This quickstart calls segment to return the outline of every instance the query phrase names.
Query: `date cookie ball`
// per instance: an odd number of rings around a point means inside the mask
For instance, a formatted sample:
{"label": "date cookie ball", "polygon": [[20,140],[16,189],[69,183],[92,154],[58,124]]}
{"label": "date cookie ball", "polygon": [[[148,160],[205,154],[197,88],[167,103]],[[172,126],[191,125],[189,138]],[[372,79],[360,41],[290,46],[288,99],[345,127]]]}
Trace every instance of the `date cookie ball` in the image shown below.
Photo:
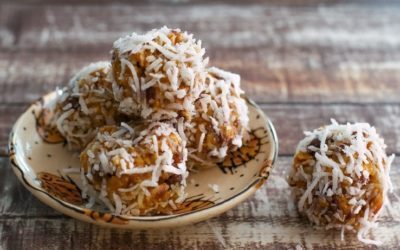
{"label": "date cookie ball", "polygon": [[377,218],[387,200],[387,192],[391,187],[389,175],[390,168],[394,155],[388,157],[385,151],[386,146],[383,139],[377,133],[375,128],[366,123],[360,123],[341,125],[333,121],[331,125],[324,126],[311,132],[305,132],[306,137],[299,143],[294,159],[288,182],[294,189],[294,193],[298,201],[298,211],[314,224],[328,229],[332,228],[341,229],[342,233],[346,230],[356,232],[359,240],[368,243],[376,243],[375,241],[365,238],[368,229],[374,227]]}
{"label": "date cookie ball", "polygon": [[[206,166],[215,166],[216,163],[223,161],[229,151],[237,149],[242,146],[243,136],[248,128],[248,109],[244,99],[239,96],[243,93],[240,87],[240,76],[217,68],[209,68],[206,80],[207,90],[203,92],[195,103],[196,113],[190,122],[186,122],[185,128],[185,135],[188,141],[189,158],[191,165]],[[182,130],[179,127],[183,122],[182,119],[178,124],[178,130]]]}
{"label": "date cookie ball", "polygon": [[97,62],[89,65],[85,67],[74,76],[71,80],[68,87],[64,88],[54,107],[54,115],[53,120],[58,130],[65,139],[70,149],[82,149],[94,138],[97,132],[97,128],[106,125],[111,125],[115,124],[118,117],[118,104],[114,101],[112,89],[112,82],[107,75],[110,73],[110,64],[106,62]]}
{"label": "date cookie ball", "polygon": [[108,126],[102,127],[96,137],[80,155],[82,180],[86,187],[85,193],[89,188],[87,184],[99,193],[98,197],[116,214],[131,215],[146,215],[169,214],[176,210],[178,205],[184,201],[185,197],[184,187],[186,186],[186,179],[188,175],[186,168],[187,151],[184,142],[176,131],[170,124],[156,122],[151,124],[140,125],[132,127],[124,123],[119,126]]}
{"label": "date cookie ball", "polygon": [[206,75],[205,69],[208,59],[204,59],[205,50],[201,46],[201,41],[195,40],[192,35],[177,29],[171,29],[164,27],[141,35],[134,33],[128,36],[121,38],[115,42],[113,48],[112,69],[115,80],[114,94],[119,103],[119,111],[131,116],[139,116],[145,119],[154,120],[172,119],[182,117],[189,120],[195,111],[194,102],[205,88],[204,83]]}

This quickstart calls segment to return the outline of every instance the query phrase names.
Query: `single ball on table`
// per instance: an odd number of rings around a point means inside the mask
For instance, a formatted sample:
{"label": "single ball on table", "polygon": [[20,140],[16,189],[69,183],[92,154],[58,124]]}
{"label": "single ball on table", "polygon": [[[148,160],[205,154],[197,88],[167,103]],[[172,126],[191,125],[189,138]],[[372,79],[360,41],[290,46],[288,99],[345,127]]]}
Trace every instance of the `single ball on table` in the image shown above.
{"label": "single ball on table", "polygon": [[188,140],[189,160],[190,165],[203,167],[214,166],[219,162],[223,161],[227,153],[242,146],[243,141],[243,137],[248,129],[248,109],[244,100],[240,96],[243,92],[240,87],[240,76],[217,68],[209,68],[206,80],[207,90],[203,92],[195,103],[196,112],[192,120],[185,123],[182,118],[178,121],[178,131],[182,131],[185,126],[185,136]]}
{"label": "single ball on table", "polygon": [[99,62],[88,65],[78,72],[71,80],[68,87],[64,88],[62,94],[58,96],[57,101],[54,107],[54,113],[53,120],[58,130],[65,139],[70,149],[83,149],[95,136],[97,132],[97,128],[106,125],[111,125],[115,124],[121,115],[118,114],[118,104],[114,101],[112,89],[112,82],[109,77],[110,69],[110,63],[104,62]]}
{"label": "single ball on table", "polygon": [[130,116],[139,116],[148,120],[160,120],[181,117],[189,120],[195,111],[194,102],[205,88],[204,81],[206,74],[205,69],[208,59],[203,58],[205,51],[201,46],[201,41],[195,40],[193,36],[179,30],[165,27],[157,30],[153,30],[143,35],[133,34],[119,39],[114,44],[113,49],[112,68],[115,81],[114,94],[119,103],[119,110]]}
{"label": "single ball on table", "polygon": [[184,200],[186,195],[184,191],[188,174],[186,167],[187,151],[183,140],[170,124],[154,122],[156,123],[138,125],[133,128],[127,124],[121,122],[121,126],[108,126],[102,127],[96,137],[81,154],[81,174],[84,185],[84,193],[90,191],[89,186],[101,193],[97,196],[116,214],[131,215],[145,215],[172,214]]}
{"label": "single ball on table", "polygon": [[342,237],[345,230],[356,232],[359,240],[368,243],[378,243],[365,237],[368,229],[374,226],[377,218],[387,199],[387,192],[391,187],[389,172],[393,156],[388,157],[385,151],[386,146],[383,139],[377,133],[375,128],[366,123],[360,123],[340,125],[333,121],[331,125],[324,126],[311,132],[305,132],[306,137],[299,143],[294,159],[288,182],[294,189],[294,193],[298,200],[298,211],[305,216],[315,225],[324,227],[327,229],[334,228],[342,230]]}

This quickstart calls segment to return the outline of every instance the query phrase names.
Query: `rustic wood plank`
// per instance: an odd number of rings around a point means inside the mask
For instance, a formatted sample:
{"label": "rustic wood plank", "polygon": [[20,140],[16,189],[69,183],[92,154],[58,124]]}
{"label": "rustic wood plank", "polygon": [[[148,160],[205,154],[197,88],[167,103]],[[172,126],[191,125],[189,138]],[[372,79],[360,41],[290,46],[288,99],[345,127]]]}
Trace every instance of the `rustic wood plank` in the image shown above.
{"label": "rustic wood plank", "polygon": [[[190,226],[169,229],[128,231],[102,228],[62,216],[42,204],[26,191],[13,175],[6,159],[0,159],[0,179],[6,188],[0,186],[0,246],[7,249],[34,248],[65,248],[96,249],[100,248],[104,249],[113,248],[117,249],[130,247],[152,249],[160,247],[168,249],[181,249],[194,248],[205,249],[226,247],[231,248],[273,248],[277,249],[286,248],[294,249],[297,245],[309,248],[330,248],[345,247],[349,249],[366,247],[357,241],[354,235],[348,234],[345,241],[340,241],[340,233],[336,231],[326,232],[313,230],[296,212],[295,204],[290,195],[290,190],[285,180],[291,161],[291,157],[280,157],[277,162],[269,180],[255,195],[233,209],[216,218]],[[382,214],[380,227],[373,230],[373,236],[384,242],[383,247],[388,249],[400,246],[398,232],[400,228],[400,215],[390,215],[387,211]],[[400,183],[400,159],[396,159],[392,168],[391,177],[394,184]],[[391,194],[390,199],[394,210],[400,211],[400,202]],[[4,205],[4,196],[11,201],[11,206]],[[393,193],[400,195],[400,188],[397,184]]]}
{"label": "rustic wood plank", "polygon": [[21,114],[27,109],[27,105],[18,106],[14,106],[0,105],[0,112],[1,116],[0,121],[0,156],[8,156],[7,149],[9,134],[14,123]]}
{"label": "rustic wood plank", "polygon": [[61,217],[60,213],[59,213],[47,206],[42,203],[29,193],[18,180],[14,174],[8,158],[2,157],[0,159],[0,218],[10,218],[21,217],[28,218],[32,216],[41,216],[51,218],[57,217]]}
{"label": "rustic wood plank", "polygon": [[[390,104],[381,105],[367,104],[363,105],[355,104],[342,104],[328,105],[302,104],[297,105],[279,104],[262,105],[263,110],[271,119],[276,128],[279,139],[279,153],[283,155],[290,155],[294,153],[297,144],[303,137],[303,131],[315,129],[325,124],[330,123],[330,119],[333,118],[342,123],[347,122],[367,122],[375,126],[385,141],[388,146],[387,151],[390,153],[400,153],[400,123],[397,121],[400,116],[400,105]],[[26,109],[26,105],[20,106],[13,105],[9,106],[0,104],[0,113],[4,114],[0,124],[0,156],[6,155],[6,147],[9,133],[13,124],[21,113]]]}
{"label": "rustic wood plank", "polygon": [[41,95],[54,90],[58,87],[65,86],[73,75],[80,68],[91,61],[107,60],[108,53],[86,54],[82,54],[76,53],[72,54],[62,53],[43,53],[39,54],[35,53],[24,52],[16,53],[10,52],[5,54],[0,53],[0,65],[4,65],[6,70],[0,74],[0,85],[3,91],[0,94],[0,102],[4,104],[23,103],[30,103],[38,99]]}
{"label": "rustic wood plank", "polygon": [[132,31],[142,32],[164,24],[189,30],[202,39],[213,64],[241,74],[244,90],[257,101],[265,103],[288,102],[363,102],[399,102],[400,88],[400,40],[397,35],[400,31],[399,5],[373,6],[369,5],[339,4],[324,6],[309,6],[298,8],[261,5],[240,5],[210,4],[169,6],[165,5],[98,5],[69,6],[61,5],[47,5],[43,6],[3,4],[0,10],[0,67],[6,69],[0,73],[0,88],[5,90],[0,94],[0,103],[17,103],[28,102],[39,97],[46,91],[64,83],[82,66],[92,61],[109,58],[109,52],[113,40]]}
{"label": "rustic wood plank", "polygon": [[[352,235],[346,236],[346,242],[341,242],[338,232],[316,232],[299,218],[284,179],[287,173],[296,144],[302,137],[302,132],[327,123],[331,117],[341,121],[366,121],[374,124],[386,140],[389,152],[400,153],[398,116],[400,111],[400,86],[397,82],[400,78],[400,40],[397,35],[400,30],[399,4],[389,1],[381,2],[367,1],[367,5],[351,0],[344,3],[334,0],[325,2],[324,6],[313,6],[314,0],[253,1],[244,3],[235,0],[231,7],[227,1],[214,2],[193,0],[171,4],[158,0],[149,2],[141,0],[130,6],[126,0],[119,0],[120,5],[99,4],[89,0],[82,4],[76,1],[21,0],[17,2],[6,0],[0,4],[0,156],[6,156],[6,144],[11,126],[29,103],[57,86],[65,84],[75,71],[88,62],[109,58],[108,52],[114,39],[132,31],[144,31],[164,24],[189,30],[203,40],[213,64],[241,74],[243,87],[250,96],[262,104],[263,109],[276,125],[280,142],[280,157],[268,182],[252,197],[237,207],[214,219],[191,226],[172,229],[127,231],[101,228],[66,217],[38,201],[17,181],[5,157],[0,158],[0,249],[73,248],[116,249],[139,248],[193,249],[240,248],[292,248],[299,246],[310,248],[364,248]],[[400,248],[399,229],[400,216],[385,212],[381,219],[381,227],[373,232],[374,237],[384,241],[384,249]],[[391,175],[394,183],[400,183],[400,160],[395,159]],[[394,210],[400,211],[400,201],[391,195]],[[395,194],[400,197],[400,188],[396,186]]]}
{"label": "rustic wood plank", "polygon": [[[151,4],[164,5],[174,5],[178,6],[187,5],[210,4],[232,4],[245,6],[251,4],[263,5],[272,6],[283,6],[300,7],[314,5],[318,5],[325,4],[323,5],[343,4],[343,1],[337,0],[270,0],[266,1],[254,0],[249,0],[245,2],[238,0],[220,0],[216,1],[208,0],[182,0],[176,1],[154,0],[137,0],[133,1],[125,0],[117,0],[112,3],[126,4],[145,5]],[[17,5],[25,4],[48,5],[82,5],[84,1],[74,0],[59,0],[55,1],[49,0],[4,0],[3,3],[10,4],[19,4]],[[348,0],[344,3],[351,4],[363,4],[378,5],[376,1],[372,0]],[[97,1],[93,0],[85,0],[84,5],[110,4],[108,0],[101,0]],[[397,0],[381,0],[379,5],[386,4],[395,4]]]}
{"label": "rustic wood plank", "polygon": [[327,105],[317,105],[312,104],[302,105],[279,105],[263,105],[262,108],[266,114],[270,117],[276,127],[280,145],[279,149],[280,154],[286,155],[294,153],[298,142],[303,138],[303,131],[308,131],[330,123],[331,118],[336,119],[339,123],[354,122],[367,122],[376,127],[378,132],[385,140],[385,142],[388,146],[387,153],[396,153],[400,152],[400,136],[398,133],[400,129],[398,120],[400,116],[400,105],[375,105],[371,104],[365,105],[343,104]]}

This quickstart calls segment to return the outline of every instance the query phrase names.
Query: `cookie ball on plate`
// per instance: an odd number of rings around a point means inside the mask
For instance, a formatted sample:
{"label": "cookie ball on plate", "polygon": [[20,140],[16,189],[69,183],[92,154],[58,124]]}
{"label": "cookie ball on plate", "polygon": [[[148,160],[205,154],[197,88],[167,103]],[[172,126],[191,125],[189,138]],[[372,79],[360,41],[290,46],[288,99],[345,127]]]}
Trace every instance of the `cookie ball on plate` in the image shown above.
{"label": "cookie ball on plate", "polygon": [[152,215],[172,213],[185,198],[184,188],[186,184],[187,172],[185,163],[187,158],[187,151],[183,140],[170,124],[156,122],[151,124],[145,124],[132,127],[124,123],[120,126],[108,126],[102,127],[96,137],[81,154],[81,171],[83,183],[90,186],[99,193],[99,197],[115,214],[134,215]]}
{"label": "cookie ball on plate", "polygon": [[128,36],[118,39],[114,44],[113,48],[112,69],[115,80],[114,93],[120,104],[118,110],[128,115],[136,115],[148,120],[158,120],[182,117],[189,120],[194,112],[194,102],[204,89],[205,69],[208,59],[203,58],[205,51],[201,46],[201,41],[194,39],[192,35],[177,29],[164,28],[153,30],[143,35],[134,33]]}
{"label": "cookie ball on plate", "polygon": [[240,76],[217,68],[209,68],[206,80],[207,89],[200,95],[199,99],[195,101],[196,112],[192,120],[184,124],[182,118],[178,123],[178,131],[185,130],[185,136],[188,141],[189,158],[190,164],[204,167],[207,166],[215,166],[215,163],[222,161],[230,150],[234,150],[242,146],[243,137],[248,128],[248,109],[244,99],[239,96],[243,93],[240,87]]}
{"label": "cookie ball on plate", "polygon": [[89,141],[95,137],[98,127],[106,125],[114,125],[118,119],[118,104],[114,101],[112,89],[112,83],[108,76],[110,69],[110,64],[106,62],[98,62],[89,65],[80,70],[71,80],[68,87],[64,88],[54,107],[54,115],[53,120],[62,136],[65,138],[70,149],[81,149],[85,147]]}
{"label": "cookie ball on plate", "polygon": [[373,226],[387,199],[387,192],[391,187],[389,172],[393,156],[388,157],[385,151],[386,146],[383,139],[377,133],[375,128],[366,123],[360,123],[340,125],[333,120],[331,125],[324,126],[311,132],[305,132],[306,137],[299,143],[294,159],[289,178],[289,183],[294,189],[294,193],[298,200],[298,210],[314,224],[328,229],[333,228],[342,229],[342,235],[345,230],[357,232],[359,240],[369,243],[375,242],[365,238],[366,231]]}

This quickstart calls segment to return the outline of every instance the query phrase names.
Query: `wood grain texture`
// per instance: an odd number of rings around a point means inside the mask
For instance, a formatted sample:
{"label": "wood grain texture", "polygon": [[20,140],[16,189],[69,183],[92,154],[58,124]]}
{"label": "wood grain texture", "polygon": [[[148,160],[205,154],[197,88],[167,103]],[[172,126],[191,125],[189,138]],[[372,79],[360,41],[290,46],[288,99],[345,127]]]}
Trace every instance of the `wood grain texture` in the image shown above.
{"label": "wood grain texture", "polygon": [[[8,158],[1,157],[0,160],[0,216],[1,220],[7,218],[28,218],[33,217],[42,216],[47,218],[56,216],[61,217],[61,215],[53,209],[43,204],[29,193],[19,181],[13,172],[10,164]],[[0,228],[2,223],[0,221]]]}
{"label": "wood grain texture", "polygon": [[[353,4],[357,4],[361,3],[371,5],[381,5],[382,3],[389,4],[396,4],[396,0],[382,0],[378,3],[373,0],[348,0],[344,2],[340,0],[250,0],[246,1],[234,0],[219,0],[215,1],[211,0],[177,0],[173,1],[161,0],[136,0],[132,1],[128,0],[116,0],[111,3],[106,0],[85,0],[84,3],[86,5],[96,5],[100,4],[104,5],[111,4],[123,4],[146,5],[152,4],[163,5],[177,6],[199,4],[204,4],[208,5],[217,4],[226,4],[246,6],[246,5],[253,4],[272,6],[286,6],[301,7],[320,4],[327,5],[344,4],[342,3]],[[55,5],[82,5],[82,1],[76,0],[59,0],[55,1],[49,0],[18,0],[18,4],[32,4]],[[3,0],[4,3],[12,4],[16,1],[10,0]]]}
{"label": "wood grain texture", "polygon": [[[387,151],[390,153],[400,153],[400,123],[398,122],[400,115],[400,104],[386,104],[382,105],[370,104],[326,104],[322,105],[308,104],[299,104],[295,105],[287,104],[265,104],[260,106],[264,112],[272,121],[276,128],[279,140],[279,153],[282,155],[292,155],[295,151],[297,144],[303,137],[303,131],[311,130],[330,123],[330,119],[333,118],[342,123],[349,122],[367,122],[375,126],[385,141],[388,146]],[[4,118],[0,123],[0,156],[5,156],[8,136],[12,126],[16,120],[26,109],[26,105],[21,106],[17,105],[12,106],[0,104],[0,112],[4,114]]]}
{"label": "wood grain texture", "polygon": [[[277,162],[270,177],[265,185],[252,197],[233,209],[211,220],[194,225],[171,229],[153,230],[139,230],[133,231],[109,229],[102,228],[66,217],[47,207],[34,198],[17,180],[13,174],[6,158],[0,158],[0,181],[5,184],[0,189],[0,247],[7,249],[57,248],[92,249],[127,249],[131,247],[141,249],[190,249],[247,248],[254,249],[258,248],[293,249],[297,246],[316,249],[344,247],[349,248],[366,248],[351,234],[346,235],[346,241],[340,241],[340,233],[336,231],[327,232],[314,230],[306,221],[298,216],[295,203],[290,196],[290,190],[285,180],[291,161],[291,157],[280,157]],[[385,210],[380,219],[381,223],[380,227],[374,230],[371,236],[381,240],[387,249],[399,247],[400,214],[393,214]],[[391,176],[393,183],[400,183],[400,160],[396,159],[392,169]],[[392,194],[390,198],[393,209],[399,211],[400,203]],[[400,187],[396,186],[394,193],[400,197]]]}
{"label": "wood grain texture", "polygon": [[399,154],[400,150],[400,144],[399,137],[400,125],[399,121],[400,113],[400,105],[378,105],[372,104],[362,105],[346,104],[324,105],[306,104],[288,105],[278,104],[276,105],[262,105],[262,109],[272,120],[276,127],[280,144],[279,151],[280,155],[290,155],[294,153],[298,142],[304,137],[303,131],[309,131],[330,123],[331,118],[336,119],[339,123],[356,122],[367,122],[376,127],[379,134],[385,139],[385,143],[388,145],[387,152]]}
{"label": "wood grain texture", "polygon": [[7,151],[9,135],[11,131],[13,125],[19,116],[20,115],[27,109],[27,105],[16,106],[12,106],[0,105],[0,156],[6,156],[8,155]]}
{"label": "wood grain texture", "polygon": [[[346,241],[342,242],[338,232],[315,231],[298,215],[285,180],[296,145],[303,136],[302,132],[328,123],[331,117],[341,122],[370,122],[386,140],[388,153],[400,154],[400,15],[400,4],[395,1],[352,0],[346,1],[333,0],[321,1],[314,0],[228,1],[177,0],[171,3],[165,0],[137,1],[118,0],[112,4],[106,1],[48,0],[5,0],[0,2],[0,249],[188,249],[295,249],[299,247],[322,249],[343,248],[349,249],[376,248],[362,245],[351,235],[346,235]],[[194,225],[172,229],[127,231],[102,228],[66,217],[37,200],[17,180],[8,162],[6,145],[12,125],[29,104],[44,94],[66,84],[75,72],[90,62],[109,59],[112,42],[119,37],[134,31],[143,32],[164,25],[190,31],[202,40],[212,64],[241,74],[243,87],[248,95],[257,101],[276,126],[280,144],[278,161],[267,183],[252,197],[233,209],[211,220]],[[394,194],[389,195],[394,210],[383,212],[379,229],[373,231],[371,236],[384,242],[383,249],[400,248],[400,200],[394,197],[400,195],[400,159],[396,159],[392,167],[391,177],[395,186]]]}
{"label": "wood grain texture", "polygon": [[382,102],[399,102],[400,86],[397,81],[400,77],[400,40],[397,35],[400,31],[399,5],[358,5],[354,4],[312,5],[299,8],[263,4],[235,5],[205,3],[201,4],[154,5],[140,4],[135,6],[123,4],[115,5],[44,5],[2,4],[0,10],[0,68],[5,69],[0,72],[1,103],[25,103],[37,98],[47,90],[66,83],[73,73],[85,64],[101,59],[108,59],[112,43],[117,38],[132,31],[141,32],[163,25],[182,28],[191,32],[203,40],[212,64],[241,74],[244,88],[251,97],[261,103],[292,102],[355,102],[359,103]]}

